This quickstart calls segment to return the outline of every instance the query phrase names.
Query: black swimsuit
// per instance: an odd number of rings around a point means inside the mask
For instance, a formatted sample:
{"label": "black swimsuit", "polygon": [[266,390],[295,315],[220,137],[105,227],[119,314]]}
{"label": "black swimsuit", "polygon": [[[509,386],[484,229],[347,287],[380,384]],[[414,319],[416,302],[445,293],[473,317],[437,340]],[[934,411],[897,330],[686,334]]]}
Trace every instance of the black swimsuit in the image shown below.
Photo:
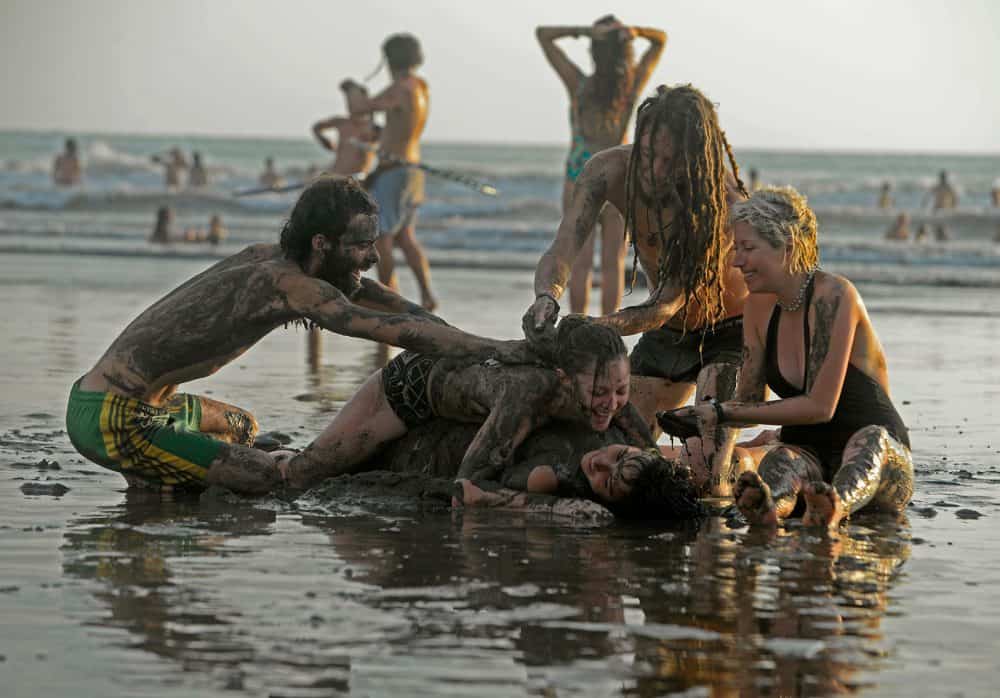
{"label": "black swimsuit", "polygon": [[[874,425],[882,426],[899,442],[909,448],[908,431],[886,392],[878,382],[849,363],[833,418],[829,422],[806,425],[789,425],[781,428],[779,440],[783,443],[802,447],[812,452],[818,459],[824,470],[824,479],[829,482],[841,463],[842,454],[847,442],[854,433],[867,426]],[[782,399],[803,395],[804,391],[791,385],[781,374],[778,366],[777,339],[781,310],[776,303],[768,327],[765,354],[765,375],[768,386]],[[810,336],[807,312],[813,296],[813,280],[810,280],[806,291],[804,321],[805,358],[807,363],[810,350]]]}

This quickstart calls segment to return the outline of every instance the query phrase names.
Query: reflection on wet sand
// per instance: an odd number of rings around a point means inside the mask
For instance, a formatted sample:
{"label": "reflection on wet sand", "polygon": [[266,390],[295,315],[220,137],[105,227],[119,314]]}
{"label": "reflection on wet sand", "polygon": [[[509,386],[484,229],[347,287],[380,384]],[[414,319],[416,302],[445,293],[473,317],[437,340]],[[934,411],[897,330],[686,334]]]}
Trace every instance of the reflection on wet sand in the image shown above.
{"label": "reflection on wet sand", "polygon": [[812,695],[851,691],[866,683],[886,651],[880,629],[890,590],[911,549],[906,522],[861,517],[836,540],[796,527],[772,537],[731,530],[717,517],[686,528],[578,525],[498,511],[370,513],[331,501],[322,514],[287,508],[220,501],[150,503],[129,495],[123,504],[72,520],[63,547],[65,575],[93,582],[92,595],[106,611],[86,614],[81,623],[127,630],[128,644],[176,663],[186,684],[263,690],[283,695],[409,695],[446,686],[459,694],[658,695],[704,686],[713,695]]}

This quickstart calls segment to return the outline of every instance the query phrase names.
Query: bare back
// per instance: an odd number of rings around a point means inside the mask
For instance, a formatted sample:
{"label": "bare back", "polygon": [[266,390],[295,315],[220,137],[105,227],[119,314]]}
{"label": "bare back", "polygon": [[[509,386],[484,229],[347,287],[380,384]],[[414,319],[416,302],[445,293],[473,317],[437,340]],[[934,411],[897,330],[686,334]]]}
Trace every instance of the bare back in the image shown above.
{"label": "bare back", "polygon": [[426,81],[419,77],[411,75],[397,79],[386,92],[392,92],[392,107],[386,109],[386,123],[381,140],[381,150],[392,157],[409,162],[420,162],[419,140],[425,126],[429,109],[429,90]]}
{"label": "bare back", "polygon": [[[553,370],[531,366],[489,366],[482,363],[459,360],[442,360],[433,368],[428,385],[429,397],[435,413],[439,416],[461,421],[483,422],[495,408],[505,402],[516,401],[516,407],[535,406],[540,409],[555,402],[559,388],[558,381]],[[548,417],[547,409],[537,417]]]}
{"label": "bare back", "polygon": [[302,273],[298,266],[284,259],[277,245],[254,245],[220,262],[176,288],[148,308],[129,324],[83,381],[83,389],[115,392],[155,404],[168,395],[174,385],[210,375],[243,353],[276,327],[299,317],[289,304],[279,285],[282,277]]}

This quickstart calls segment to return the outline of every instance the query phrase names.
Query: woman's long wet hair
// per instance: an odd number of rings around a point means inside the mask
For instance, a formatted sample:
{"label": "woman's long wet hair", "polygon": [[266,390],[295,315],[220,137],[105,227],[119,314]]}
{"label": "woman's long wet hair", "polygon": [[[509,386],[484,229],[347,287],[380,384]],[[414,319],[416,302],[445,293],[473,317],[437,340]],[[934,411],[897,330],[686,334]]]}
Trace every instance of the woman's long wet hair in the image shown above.
{"label": "woman's long wet hair", "polygon": [[[591,52],[595,69],[594,74],[586,79],[580,95],[580,101],[593,109],[604,130],[610,133],[621,127],[622,137],[633,105],[630,101],[635,73],[635,64],[632,41],[623,39],[616,33],[611,36],[591,41]],[[595,21],[595,25],[610,24],[619,22],[614,15],[607,15]]]}
{"label": "woman's long wet hair", "polygon": [[[660,86],[656,95],[645,100],[638,108],[633,145],[626,177],[625,229],[634,232],[638,208],[638,198],[642,195],[647,213],[652,210],[655,220],[646,221],[661,238],[661,250],[658,266],[659,283],[669,283],[680,289],[685,305],[694,300],[702,307],[708,325],[724,319],[723,292],[730,243],[727,235],[729,209],[727,199],[727,160],[740,191],[747,196],[731,147],[719,125],[715,107],[700,91],[689,84],[674,87]],[[651,147],[665,128],[675,150],[668,190],[648,192],[644,197],[638,181],[641,143],[648,136]],[[677,210],[670,226],[669,244],[663,209],[670,206]],[[634,260],[630,288],[634,285],[637,270],[638,246],[633,232],[632,241]],[[649,179],[656,186],[651,159]]]}

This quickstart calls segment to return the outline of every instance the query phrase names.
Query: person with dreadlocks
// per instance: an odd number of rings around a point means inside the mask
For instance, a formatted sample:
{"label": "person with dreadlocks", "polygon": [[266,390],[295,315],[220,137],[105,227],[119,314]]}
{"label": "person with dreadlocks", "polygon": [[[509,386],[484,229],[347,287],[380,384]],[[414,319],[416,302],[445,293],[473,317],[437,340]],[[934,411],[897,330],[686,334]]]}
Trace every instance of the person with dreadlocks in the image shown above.
{"label": "person with dreadlocks", "polygon": [[[415,73],[424,60],[421,46],[417,38],[409,34],[396,34],[387,38],[382,45],[384,60],[388,65],[392,82],[386,89],[374,97],[356,93],[351,115],[362,115],[377,112],[385,113],[385,125],[379,140],[380,163],[364,182],[379,204],[380,236],[377,246],[380,257],[378,272],[380,281],[394,290],[398,290],[392,253],[394,246],[399,246],[415,276],[421,293],[421,304],[431,312],[438,306],[430,285],[430,270],[426,255],[415,235],[417,210],[424,200],[424,172],[408,163],[419,163],[421,158],[420,141],[429,113],[429,87],[427,81]],[[360,93],[364,88],[349,79],[341,88]]]}
{"label": "person with dreadlocks", "polygon": [[124,475],[130,484],[200,488],[213,483],[250,494],[268,491],[281,481],[273,456],[251,447],[258,430],[256,419],[243,409],[206,397],[176,392],[179,384],[209,376],[236,359],[276,328],[293,323],[314,324],[332,332],[391,344],[426,353],[521,362],[532,359],[526,342],[499,342],[463,333],[361,274],[376,263],[376,204],[355,180],[341,177],[323,177],[306,188],[295,205],[277,243],[254,245],[213,265],[166,294],[130,322],[92,369],[72,385],[65,419],[71,443],[85,458]]}
{"label": "person with dreadlocks", "polygon": [[[551,331],[560,310],[558,301],[566,287],[571,265],[604,205],[609,202],[624,213],[637,264],[642,264],[651,295],[644,303],[595,319],[624,335],[643,333],[632,354],[632,401],[653,430],[656,411],[681,406],[697,385],[697,399],[728,399],[734,390],[741,353],[741,314],[747,291],[739,272],[730,266],[729,204],[747,196],[730,147],[719,125],[714,105],[695,87],[662,87],[639,106],[634,143],[610,148],[594,156],[583,169],[555,239],[536,267],[534,286],[536,298],[524,316],[523,325],[529,340],[540,347],[551,343]],[[732,478],[717,446],[735,436],[729,431],[703,435],[703,452],[711,463],[692,464],[697,477],[718,495],[729,494]]]}
{"label": "person with dreadlocks", "polygon": [[[597,152],[621,144],[625,141],[630,118],[639,95],[649,79],[663,52],[667,36],[661,29],[625,26],[612,14],[599,19],[591,26],[541,26],[536,29],[536,35],[546,57],[567,90],[570,101],[571,146],[566,166],[562,200],[564,214],[572,199],[574,186],[587,161]],[[599,216],[601,231],[602,313],[609,314],[619,309],[624,288],[624,270],[626,243],[621,212],[612,205],[604,205]],[[569,289],[571,311],[575,313],[586,312],[590,293],[594,246],[594,237],[591,233],[572,266]],[[588,76],[556,45],[558,38],[588,36],[595,72]],[[636,38],[648,40],[649,46],[637,64],[634,59],[632,41]]]}
{"label": "person with dreadlocks", "polygon": [[639,440],[653,444],[650,432],[629,403],[629,367],[625,345],[616,331],[577,316],[564,319],[556,330],[555,352],[543,358],[554,368],[535,366],[504,366],[472,360],[452,360],[404,351],[369,378],[320,435],[306,449],[282,466],[289,487],[303,490],[329,477],[353,472],[384,445],[405,435],[409,430],[437,417],[481,424],[457,471],[458,478],[494,480],[510,463],[516,449],[535,428],[552,420],[569,420],[582,423],[594,431],[604,432],[614,423]]}

